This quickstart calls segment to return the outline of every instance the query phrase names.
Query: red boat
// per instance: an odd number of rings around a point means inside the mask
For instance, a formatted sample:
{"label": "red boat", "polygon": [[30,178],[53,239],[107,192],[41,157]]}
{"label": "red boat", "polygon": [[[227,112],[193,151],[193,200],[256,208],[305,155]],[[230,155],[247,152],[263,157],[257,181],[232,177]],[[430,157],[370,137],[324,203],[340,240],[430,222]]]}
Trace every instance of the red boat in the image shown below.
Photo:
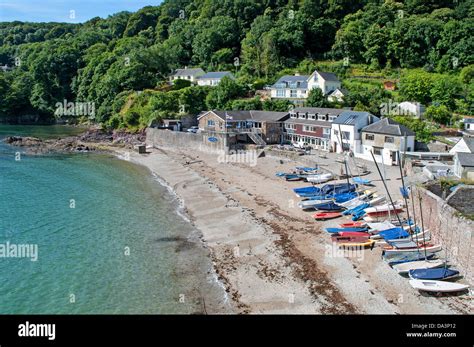
{"label": "red boat", "polygon": [[362,236],[333,236],[332,239],[333,242],[344,243],[360,243],[368,241],[368,237]]}
{"label": "red boat", "polygon": [[343,215],[339,212],[321,212],[313,215],[313,219],[314,218],[317,220],[324,220],[331,219],[339,217],[340,217]]}
{"label": "red boat", "polygon": [[342,228],[354,228],[365,227],[366,225],[366,223],[362,221],[355,221],[351,222],[348,222],[340,224],[338,225]]}
{"label": "red boat", "polygon": [[[373,217],[378,217],[385,216],[389,214],[389,211],[378,211],[376,212],[372,212],[367,214],[368,216]],[[403,212],[403,209],[395,209],[390,211],[390,214],[397,214]]]}
{"label": "red boat", "polygon": [[368,238],[372,235],[366,232],[339,232],[334,234],[333,235],[333,236],[350,237],[363,237]]}

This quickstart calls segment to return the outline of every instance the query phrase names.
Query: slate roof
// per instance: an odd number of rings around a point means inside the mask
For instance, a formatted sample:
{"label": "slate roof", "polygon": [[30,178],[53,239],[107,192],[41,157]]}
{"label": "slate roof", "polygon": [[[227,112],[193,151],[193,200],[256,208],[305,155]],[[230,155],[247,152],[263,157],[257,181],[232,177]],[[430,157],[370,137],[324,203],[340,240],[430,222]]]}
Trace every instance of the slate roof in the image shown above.
{"label": "slate roof", "polygon": [[[288,117],[288,112],[259,111],[249,111],[243,110],[233,111],[231,110],[227,111],[223,111],[211,110],[215,114],[220,118],[225,121],[227,115],[233,118],[229,121],[243,121],[247,120],[266,121],[282,121]],[[205,112],[198,117],[199,118],[208,113],[209,112]]]}
{"label": "slate roof", "polygon": [[[273,88],[278,88],[280,87],[278,86],[283,84],[288,85],[285,88],[304,89],[307,89],[308,85],[307,86],[307,81],[309,76],[305,75],[300,75],[296,76],[290,75],[285,75],[280,78],[272,87]],[[289,84],[293,84],[291,83],[299,83],[297,87],[290,87]]]}
{"label": "slate roof", "polygon": [[232,78],[234,78],[234,77],[231,72],[227,71],[222,71],[224,72],[209,72],[199,77],[199,79],[222,79],[223,77],[228,76]]}
{"label": "slate roof", "polygon": [[361,130],[364,132],[376,133],[397,136],[413,136],[416,134],[412,130],[400,124],[389,118],[385,118],[381,120],[365,127]]}
{"label": "slate roof", "polygon": [[185,69],[176,69],[174,74],[171,76],[193,76],[205,73],[203,69],[199,68],[189,68]]}
{"label": "slate roof", "polygon": [[474,167],[474,154],[470,153],[468,153],[458,152],[457,154],[460,165],[464,167]]}
{"label": "slate roof", "polygon": [[472,153],[474,153],[474,137],[463,137],[463,139],[467,146],[471,152]]}
{"label": "slate roof", "polygon": [[294,112],[304,113],[313,114],[326,114],[339,115],[345,111],[348,111],[344,109],[328,108],[307,107],[298,107],[293,109]]}
{"label": "slate roof", "polygon": [[324,80],[329,81],[339,82],[338,78],[337,77],[334,73],[330,73],[326,72],[317,71]]}
{"label": "slate roof", "polygon": [[344,111],[333,122],[335,124],[348,125],[352,125],[356,124],[359,119],[363,118],[367,118],[372,117],[373,120],[379,120],[379,118],[375,116],[368,112],[354,111]]}
{"label": "slate roof", "polygon": [[474,118],[464,118],[464,123],[474,123]]}

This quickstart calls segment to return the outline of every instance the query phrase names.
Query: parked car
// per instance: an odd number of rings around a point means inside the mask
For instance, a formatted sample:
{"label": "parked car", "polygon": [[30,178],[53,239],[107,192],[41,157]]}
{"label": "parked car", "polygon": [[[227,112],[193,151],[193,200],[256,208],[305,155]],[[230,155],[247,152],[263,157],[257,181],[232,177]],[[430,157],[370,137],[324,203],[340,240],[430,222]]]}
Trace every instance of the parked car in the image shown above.
{"label": "parked car", "polygon": [[192,126],[192,127],[187,129],[187,132],[192,133],[197,133],[199,129],[199,127],[197,126]]}

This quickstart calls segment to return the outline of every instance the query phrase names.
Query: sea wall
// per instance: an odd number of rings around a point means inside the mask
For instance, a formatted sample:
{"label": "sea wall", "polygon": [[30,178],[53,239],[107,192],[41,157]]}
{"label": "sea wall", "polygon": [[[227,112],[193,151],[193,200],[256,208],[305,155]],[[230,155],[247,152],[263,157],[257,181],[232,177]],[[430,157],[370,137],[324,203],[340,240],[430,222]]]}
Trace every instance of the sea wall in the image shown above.
{"label": "sea wall", "polygon": [[418,193],[422,200],[422,209],[424,228],[430,230],[433,242],[442,244],[443,250],[438,253],[438,257],[442,259],[446,258],[446,250],[449,263],[461,273],[472,287],[474,276],[474,255],[474,243],[472,242],[474,225],[474,221],[464,217],[458,210],[448,205],[446,201],[432,192],[422,187],[417,187],[414,192],[415,200],[415,208],[416,218],[419,222],[421,216],[418,198]]}
{"label": "sea wall", "polygon": [[226,151],[235,145],[235,137],[230,137],[225,134],[201,132],[197,134],[185,132],[179,132],[161,129],[151,128],[147,128],[146,133],[146,143],[148,146],[159,147],[170,147],[186,149],[190,149],[209,152],[209,151],[214,152]]}

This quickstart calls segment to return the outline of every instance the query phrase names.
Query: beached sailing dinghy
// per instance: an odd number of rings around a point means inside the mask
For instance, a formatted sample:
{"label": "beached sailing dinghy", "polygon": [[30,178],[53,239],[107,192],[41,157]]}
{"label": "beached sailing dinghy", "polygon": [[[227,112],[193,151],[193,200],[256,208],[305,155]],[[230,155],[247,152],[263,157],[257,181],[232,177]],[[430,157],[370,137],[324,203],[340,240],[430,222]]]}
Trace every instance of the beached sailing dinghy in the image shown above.
{"label": "beached sailing dinghy", "polygon": [[468,285],[457,283],[444,281],[428,280],[423,280],[411,279],[409,282],[412,287],[416,289],[421,291],[445,293],[452,292],[457,292],[466,290],[470,287]]}
{"label": "beached sailing dinghy", "polygon": [[415,261],[397,264],[393,266],[393,270],[394,269],[400,274],[405,274],[409,272],[410,270],[423,269],[427,269],[440,267],[445,265],[445,262],[441,260],[437,259],[433,260],[425,260]]}
{"label": "beached sailing dinghy", "polygon": [[306,181],[313,183],[322,183],[327,182],[333,179],[335,177],[330,173],[320,173],[322,174],[317,174],[309,175],[305,177]]}
{"label": "beached sailing dinghy", "polygon": [[444,267],[442,268],[420,269],[413,269],[408,272],[410,278],[414,279],[425,280],[444,280],[456,277],[459,277],[459,271]]}
{"label": "beached sailing dinghy", "polygon": [[339,212],[318,212],[313,215],[313,219],[314,218],[317,220],[326,220],[340,217],[343,215]]}

